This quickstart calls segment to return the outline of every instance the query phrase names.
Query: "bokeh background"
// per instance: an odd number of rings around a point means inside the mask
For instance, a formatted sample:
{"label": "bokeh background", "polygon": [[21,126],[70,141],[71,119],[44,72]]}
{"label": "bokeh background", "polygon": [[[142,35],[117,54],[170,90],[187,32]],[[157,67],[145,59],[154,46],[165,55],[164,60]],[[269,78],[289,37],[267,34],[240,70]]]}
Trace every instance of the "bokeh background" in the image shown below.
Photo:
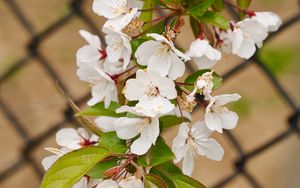
{"label": "bokeh background", "polygon": [[[104,19],[93,14],[91,10],[92,0],[1,0],[0,5],[0,187],[6,188],[23,187],[39,187],[40,178],[43,172],[40,162],[48,153],[43,148],[49,146],[55,146],[55,133],[58,128],[76,126],[69,108],[57,88],[57,81],[72,96],[74,100],[84,106],[89,90],[88,85],[80,81],[76,76],[75,52],[85,43],[78,34],[78,29],[85,29],[95,33],[100,29]],[[221,142],[225,150],[224,159],[220,162],[214,162],[201,157],[197,159],[194,176],[209,187],[218,185],[219,181],[230,180],[222,187],[235,188],[261,187],[284,188],[300,188],[300,144],[298,116],[299,110],[295,112],[285,100],[278,93],[261,67],[267,67],[283,87],[295,104],[295,109],[300,101],[300,36],[300,21],[298,21],[282,31],[269,41],[265,45],[257,56],[262,66],[249,62],[236,73],[230,76],[216,93],[230,93],[237,92],[242,95],[242,100],[230,106],[240,115],[240,121],[236,129],[222,135],[216,134],[212,135]],[[250,8],[261,12],[265,10],[276,12],[286,21],[297,15],[299,20],[299,5],[297,0],[254,0]],[[215,68],[219,74],[223,75],[236,66],[242,64],[241,59],[231,56],[226,56]],[[236,164],[241,158],[241,154],[232,141],[236,141],[242,148],[243,153],[250,153],[274,138],[278,138],[271,147],[266,148],[248,160]],[[178,41],[179,46],[186,48],[193,39],[190,29],[186,27]],[[177,132],[177,128],[172,128],[163,136],[170,142]],[[202,118],[201,110],[194,114],[195,120]],[[287,121],[293,122],[293,128]]]}

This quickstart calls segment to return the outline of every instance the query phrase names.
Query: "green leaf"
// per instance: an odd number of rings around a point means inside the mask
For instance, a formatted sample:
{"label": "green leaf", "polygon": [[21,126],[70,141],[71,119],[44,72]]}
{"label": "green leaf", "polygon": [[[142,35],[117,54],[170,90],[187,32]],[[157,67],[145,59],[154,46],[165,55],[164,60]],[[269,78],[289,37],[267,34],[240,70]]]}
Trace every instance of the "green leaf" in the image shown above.
{"label": "green leaf", "polygon": [[170,160],[173,160],[174,158],[175,157],[173,153],[162,137],[158,137],[158,138],[155,145],[151,147],[151,148],[145,155],[141,156],[138,160],[138,164],[139,164],[146,167],[150,167],[156,166]]}
{"label": "green leaf", "polygon": [[97,103],[96,105],[89,107],[88,107],[84,109],[75,115],[78,116],[86,115],[93,116],[107,116],[116,117],[120,117],[124,116],[124,113],[115,113],[116,109],[120,107],[120,104],[117,103],[112,101],[107,110],[104,106],[104,102]]}
{"label": "green leaf", "polygon": [[[152,25],[150,21],[152,20],[153,12],[151,11],[143,11],[140,16],[140,19],[144,22],[149,22],[148,24],[144,24],[143,28],[142,26],[144,32],[145,31],[146,31],[151,28]],[[153,3],[152,0],[144,0],[144,4],[143,9],[151,9],[153,7]]]}
{"label": "green leaf", "polygon": [[170,175],[167,171],[158,169],[159,168],[153,167],[155,168],[151,168],[150,173],[152,173],[158,176],[166,183],[168,188],[176,188],[174,183],[173,182],[172,178],[171,177],[171,173]]}
{"label": "green leaf", "polygon": [[251,4],[251,0],[237,0],[237,5],[242,9],[247,9],[250,5]]}
{"label": "green leaf", "polygon": [[113,153],[125,153],[127,150],[128,149],[126,145],[126,141],[119,138],[118,137],[116,133],[117,132],[106,132],[108,133],[104,133],[99,139],[99,146],[106,148]]}
{"label": "green leaf", "polygon": [[180,124],[184,122],[189,122],[190,120],[184,117],[178,117],[174,115],[166,115],[164,116],[163,116],[159,118],[159,122],[160,126],[164,129],[165,128],[169,128]]}
{"label": "green leaf", "polygon": [[200,19],[200,20],[205,22],[206,23],[211,24],[215,26],[219,27],[223,29],[228,29],[230,27],[229,20],[220,13],[211,11],[206,11],[202,17],[198,19]]}
{"label": "green leaf", "polygon": [[214,0],[206,0],[204,1],[199,3],[195,6],[191,6],[188,11],[189,11],[190,15],[197,19],[200,19],[203,14],[207,11],[209,7],[213,4]]}
{"label": "green leaf", "polygon": [[175,9],[181,9],[182,7],[182,0],[158,0],[167,7]]}
{"label": "green leaf", "polygon": [[109,169],[118,165],[118,159],[111,159],[111,160],[100,162],[95,165],[87,174],[89,176],[93,178],[100,179],[102,179],[106,177],[106,175],[102,174]]}
{"label": "green leaf", "polygon": [[158,176],[163,179],[163,181],[167,184],[168,188],[176,188],[172,178],[172,175],[176,174],[180,174],[182,173],[180,169],[172,162],[174,161],[169,161],[164,163],[163,163],[150,169],[150,173],[156,174]]}
{"label": "green leaf", "polygon": [[[209,72],[212,70],[206,69],[202,70],[199,70],[195,72],[190,75],[185,79],[184,83],[188,85],[185,86],[185,88],[191,91],[194,89],[194,85],[198,78],[198,77],[207,72]],[[221,86],[222,80],[222,79],[219,75],[214,72],[213,75],[213,81],[214,87],[212,88],[216,89]]]}
{"label": "green leaf", "polygon": [[163,163],[158,166],[157,167],[161,169],[163,169],[171,173],[172,174],[180,174],[182,173],[180,168],[176,166],[173,162],[174,161],[168,161],[164,163]]}
{"label": "green leaf", "polygon": [[[156,187],[161,188],[168,188],[167,184],[158,176],[154,174],[146,174],[145,177],[148,183],[149,182],[150,182],[156,186]],[[151,187],[150,185],[149,188]]]}
{"label": "green leaf", "polygon": [[68,153],[58,159],[47,172],[44,177],[41,184],[41,188],[69,188],[78,181],[79,181],[81,177],[85,175],[88,171],[100,161],[107,157],[111,154],[109,151],[104,148],[100,147],[86,147],[69,153]]}
{"label": "green leaf", "polygon": [[244,11],[240,11],[243,10],[244,10],[248,9],[249,5],[250,7],[251,1],[252,0],[237,0],[237,4],[240,9],[242,9],[239,11],[239,15],[242,20],[245,16],[245,12]]}
{"label": "green leaf", "polygon": [[177,175],[172,175],[172,178],[177,188],[205,188],[205,186],[196,180],[188,176],[181,174],[175,174]]}
{"label": "green leaf", "polygon": [[224,0],[214,0],[213,7],[215,10],[220,11],[224,10]]}

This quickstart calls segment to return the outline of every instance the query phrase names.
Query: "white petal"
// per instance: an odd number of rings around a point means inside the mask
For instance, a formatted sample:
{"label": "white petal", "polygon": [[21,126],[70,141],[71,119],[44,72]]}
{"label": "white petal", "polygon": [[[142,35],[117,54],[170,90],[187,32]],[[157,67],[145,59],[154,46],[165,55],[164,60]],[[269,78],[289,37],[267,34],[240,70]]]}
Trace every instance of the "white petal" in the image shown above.
{"label": "white petal", "polygon": [[119,16],[124,12],[123,10],[127,3],[127,0],[109,0],[111,1],[103,0],[94,0],[92,8],[95,13],[101,16],[103,16],[110,19],[113,18],[115,18]]}
{"label": "white petal", "polygon": [[194,168],[194,157],[192,151],[190,151],[188,150],[185,157],[184,156],[182,170],[183,174],[190,176],[191,176]]}
{"label": "white petal", "polygon": [[42,163],[43,168],[47,171],[54,163],[58,158],[58,156],[56,155],[52,155],[47,157],[46,157],[42,160],[41,164]]}
{"label": "white petal", "polygon": [[121,188],[144,188],[144,186],[143,182],[139,179],[138,180],[135,176],[131,176],[131,177],[124,179],[122,181],[121,180],[119,184]]}
{"label": "white petal", "polygon": [[81,148],[80,144],[83,140],[82,139],[76,130],[72,128],[64,128],[57,132],[56,136],[56,140],[57,144],[63,147],[66,147],[72,149],[77,149]]}
{"label": "white petal", "polygon": [[220,118],[217,113],[215,113],[207,111],[205,115],[205,122],[208,128],[213,131],[219,131],[217,132],[221,133],[223,132],[222,129],[222,122]]}
{"label": "white petal", "polygon": [[254,19],[268,28],[268,31],[275,32],[273,31],[277,31],[282,22],[280,18],[277,14],[275,14],[272,12],[256,12],[254,13],[257,15],[250,18]]}
{"label": "white petal", "polygon": [[169,72],[171,66],[172,60],[172,56],[170,55],[174,52],[164,52],[164,50],[161,50],[163,47],[162,48],[157,50],[154,54],[154,55],[151,56],[149,60],[147,69],[150,70],[158,72],[162,76],[166,76]]}
{"label": "white petal", "polygon": [[148,140],[150,140],[154,146],[160,131],[159,126],[159,121],[157,117],[151,119],[151,122],[148,126],[147,124],[143,130],[142,134],[145,134],[147,136]]}
{"label": "white petal", "polygon": [[197,146],[198,144],[197,153],[200,155],[206,156],[208,158],[212,160],[219,161],[223,158],[224,153],[224,149],[222,147],[215,139],[209,138],[204,141],[198,140],[196,140]]}
{"label": "white petal", "polygon": [[261,42],[265,39],[266,39],[268,35],[267,31],[267,27],[266,27],[255,20],[247,18],[242,21],[237,23],[237,27],[241,28],[242,31],[245,36],[246,34],[248,38],[249,37],[253,39],[255,43],[260,42]]}
{"label": "white petal", "polygon": [[161,77],[158,82],[159,82],[158,88],[159,92],[159,94],[163,97],[170,99],[173,99],[177,97],[177,92],[175,88],[175,83],[170,79],[165,77]]}
{"label": "white petal", "polygon": [[220,119],[221,117],[222,125],[223,129],[234,129],[236,127],[238,120],[238,116],[235,112],[229,111],[228,112],[220,113],[219,114]]}
{"label": "white petal", "polygon": [[100,60],[101,56],[101,55],[98,49],[93,47],[94,46],[89,45],[85,45],[79,49],[78,50],[76,54],[76,60],[78,65],[82,62],[96,62]]}
{"label": "white petal", "polygon": [[182,123],[179,129],[178,134],[174,139],[172,143],[172,150],[176,157],[177,158],[173,161],[176,163],[178,163],[186,154],[187,150],[186,141],[188,137],[189,129],[189,128],[186,123]]}
{"label": "white petal", "polygon": [[196,139],[203,138],[207,138],[211,135],[212,131],[208,129],[205,123],[205,121],[198,121],[194,123],[191,130],[191,135],[194,136],[192,137]]}
{"label": "white petal", "polygon": [[89,188],[87,187],[88,185],[88,181],[86,177],[81,178],[77,183],[76,183],[71,187],[73,188]]}
{"label": "white petal", "polygon": [[124,94],[126,98],[127,99],[131,101],[134,100],[138,100],[145,95],[145,93],[147,90],[147,83],[141,80],[137,79],[129,79],[128,81],[127,79],[126,85],[124,90],[125,92]]}
{"label": "white petal", "polygon": [[119,187],[117,182],[116,182],[111,179],[106,179],[108,180],[105,180],[98,184],[96,188],[118,188]]}
{"label": "white petal", "polygon": [[133,138],[139,134],[142,130],[141,129],[141,124],[143,124],[144,120],[139,118],[132,118],[120,117],[122,118],[118,118],[115,122],[115,129],[117,134],[119,138],[124,139],[129,139]]}
{"label": "white petal", "polygon": [[217,62],[216,60],[212,60],[206,57],[207,56],[203,56],[201,57],[193,58],[193,59],[197,65],[199,69],[208,69],[214,66]]}
{"label": "white petal", "polygon": [[171,66],[169,70],[168,77],[172,79],[173,80],[177,79],[179,77],[183,76],[183,75],[185,71],[185,66],[184,62],[181,61],[175,54],[171,54],[172,61]]}
{"label": "white petal", "polygon": [[214,102],[215,104],[220,105],[225,105],[225,104],[239,100],[242,97],[238,94],[221,94],[223,95],[218,95],[213,97],[215,101]]}
{"label": "white petal", "polygon": [[155,53],[156,49],[160,48],[162,45],[161,43],[153,40],[151,40],[143,43],[138,47],[135,53],[135,56],[137,59],[138,64],[145,66],[147,66],[150,58]]}
{"label": "white petal", "polygon": [[162,35],[155,33],[151,33],[147,34],[147,37],[150,37],[156,40],[157,41],[169,43],[169,41]]}
{"label": "white petal", "polygon": [[143,114],[142,114],[136,111],[138,110],[134,107],[124,106],[122,106],[115,111],[118,113],[129,112],[138,116],[143,116]]}
{"label": "white petal", "polygon": [[138,155],[142,155],[146,153],[150,148],[152,144],[152,143],[144,132],[142,132],[139,138],[134,141],[131,146],[131,152]]}
{"label": "white petal", "polygon": [[240,49],[238,50],[236,54],[240,57],[243,58],[248,59],[252,56],[253,56],[256,50],[255,43],[253,39],[248,37],[244,38],[244,39]]}
{"label": "white petal", "polygon": [[137,13],[138,8],[131,8],[129,12],[124,15],[120,16],[116,18],[107,20],[103,26],[105,28],[107,28],[111,30],[119,32],[127,26],[135,16]]}
{"label": "white petal", "polygon": [[196,40],[192,42],[190,48],[188,52],[189,56],[194,57],[202,57],[205,53],[207,50],[209,46],[209,42],[207,40],[203,40],[197,39]]}
{"label": "white petal", "polygon": [[117,118],[106,116],[100,116],[95,119],[95,124],[96,122],[97,127],[101,129],[101,131],[106,132],[116,131],[115,130],[115,122]]}
{"label": "white petal", "polygon": [[101,48],[101,42],[98,36],[97,35],[93,35],[88,32],[84,30],[80,30],[79,32],[80,34],[88,43],[89,44],[95,48],[96,49],[100,50]]}
{"label": "white petal", "polygon": [[77,131],[78,135],[82,138],[88,140],[90,139],[90,136],[88,132],[85,128],[78,128]]}

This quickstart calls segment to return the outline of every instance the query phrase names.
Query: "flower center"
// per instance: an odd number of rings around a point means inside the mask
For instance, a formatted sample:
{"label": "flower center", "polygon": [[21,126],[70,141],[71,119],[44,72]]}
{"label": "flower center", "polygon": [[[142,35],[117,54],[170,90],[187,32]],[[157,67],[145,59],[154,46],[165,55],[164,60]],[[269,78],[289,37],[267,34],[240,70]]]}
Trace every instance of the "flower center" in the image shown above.
{"label": "flower center", "polygon": [[170,50],[170,46],[166,43],[162,43],[162,46],[158,48],[157,49],[155,52],[156,55],[162,57],[160,56],[165,56],[166,53]]}
{"label": "flower center", "polygon": [[149,85],[148,89],[146,93],[148,96],[155,97],[159,95],[159,91],[158,87],[157,87],[153,85]]}
{"label": "flower center", "polygon": [[225,107],[220,105],[213,105],[211,109],[213,111],[211,112],[219,113],[228,112],[228,108]]}

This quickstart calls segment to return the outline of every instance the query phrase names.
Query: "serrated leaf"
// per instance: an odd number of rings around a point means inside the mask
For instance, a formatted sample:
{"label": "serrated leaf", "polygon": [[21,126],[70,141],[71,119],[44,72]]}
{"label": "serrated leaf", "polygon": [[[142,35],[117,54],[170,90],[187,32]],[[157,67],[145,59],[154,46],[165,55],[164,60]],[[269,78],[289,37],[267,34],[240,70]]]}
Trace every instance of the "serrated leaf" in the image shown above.
{"label": "serrated leaf", "polygon": [[97,104],[90,107],[88,107],[84,109],[75,115],[78,116],[86,115],[91,116],[107,116],[116,117],[120,117],[124,116],[125,113],[115,113],[116,109],[120,107],[120,104],[117,103],[112,101],[107,110],[104,106],[104,102],[97,103]]}
{"label": "serrated leaf", "polygon": [[197,19],[200,19],[203,14],[207,11],[209,7],[213,4],[214,0],[206,0],[204,1],[199,3],[195,6],[191,6],[188,11],[189,11],[190,15]]}
{"label": "serrated leaf", "polygon": [[199,19],[204,22],[219,27],[223,29],[228,29],[230,27],[229,20],[224,16],[220,13],[211,11],[206,11],[202,17],[200,18]]}
{"label": "serrated leaf", "polygon": [[[185,86],[185,88],[191,91],[194,89],[194,85],[198,78],[198,77],[207,72],[209,72],[212,70],[206,69],[202,70],[199,70],[191,74],[185,79],[184,83],[188,85]],[[220,87],[221,83],[222,83],[222,79],[219,75],[214,72],[213,75],[213,82],[214,86],[213,89],[218,89],[216,88]]]}
{"label": "serrated leaf", "polygon": [[205,186],[201,183],[194,179],[188,176],[181,174],[174,174],[176,175],[172,175],[172,178],[177,188],[205,188]]}
{"label": "serrated leaf", "polygon": [[95,165],[95,166],[86,174],[90,177],[98,179],[102,179],[106,177],[106,175],[102,174],[109,169],[118,165],[118,159],[111,159],[111,160],[100,162]]}
{"label": "serrated leaf", "polygon": [[47,172],[44,177],[41,184],[41,188],[69,188],[78,181],[94,166],[100,161],[107,157],[111,154],[107,149],[100,147],[93,146],[95,147],[86,147],[66,154],[58,159],[51,167]]}
{"label": "serrated leaf", "polygon": [[106,132],[108,133],[104,133],[99,139],[99,146],[101,146],[107,149],[113,153],[125,153],[127,150],[128,149],[126,145],[126,141],[119,138],[118,137],[116,133],[117,132]]}
{"label": "serrated leaf", "polygon": [[158,137],[157,141],[156,142],[146,154],[142,156],[138,159],[138,163],[143,166],[147,166],[151,167],[156,166],[170,160],[173,160],[175,156],[174,155],[172,151],[166,143],[162,137]]}
{"label": "serrated leaf", "polygon": [[[145,177],[148,182],[150,182],[156,186],[156,187],[161,188],[168,188],[167,184],[158,176],[153,174],[146,174]],[[150,185],[149,188],[151,187]]]}
{"label": "serrated leaf", "polygon": [[160,126],[164,129],[165,128],[169,128],[180,124],[184,122],[189,122],[190,120],[185,117],[178,117],[174,115],[166,115],[164,116],[163,116],[159,118],[159,122]]}

